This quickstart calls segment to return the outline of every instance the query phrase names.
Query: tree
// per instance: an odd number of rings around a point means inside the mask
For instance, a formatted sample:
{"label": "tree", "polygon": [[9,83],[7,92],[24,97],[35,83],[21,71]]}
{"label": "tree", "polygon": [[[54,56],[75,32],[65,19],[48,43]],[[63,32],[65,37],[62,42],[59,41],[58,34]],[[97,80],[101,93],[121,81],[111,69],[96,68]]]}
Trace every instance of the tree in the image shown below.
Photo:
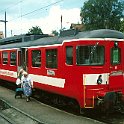
{"label": "tree", "polygon": [[29,29],[28,34],[43,34],[43,33],[40,27],[38,26],[33,27],[32,25],[32,28]]}
{"label": "tree", "polygon": [[88,1],[84,3],[84,5],[81,9],[80,15],[81,17],[82,24],[84,24],[86,30],[99,29],[105,28],[119,30],[121,25],[121,18],[123,18],[124,16],[124,12],[123,14],[124,8],[124,1],[120,0],[88,0]]}
{"label": "tree", "polygon": [[56,30],[53,30],[52,33],[53,34],[56,36],[60,35],[59,34]]}
{"label": "tree", "polygon": [[124,33],[124,18],[121,22],[121,26],[120,31]]}

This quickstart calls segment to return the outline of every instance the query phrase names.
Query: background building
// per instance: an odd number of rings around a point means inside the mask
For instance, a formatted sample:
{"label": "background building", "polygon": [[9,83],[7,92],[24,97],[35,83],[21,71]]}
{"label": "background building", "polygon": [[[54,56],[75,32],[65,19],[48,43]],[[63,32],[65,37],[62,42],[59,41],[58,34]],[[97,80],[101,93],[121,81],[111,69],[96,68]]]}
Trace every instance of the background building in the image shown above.
{"label": "background building", "polygon": [[4,38],[3,31],[0,31],[0,39]]}
{"label": "background building", "polygon": [[76,24],[72,23],[70,27],[72,29],[78,30],[79,31],[83,31],[84,26],[81,24]]}

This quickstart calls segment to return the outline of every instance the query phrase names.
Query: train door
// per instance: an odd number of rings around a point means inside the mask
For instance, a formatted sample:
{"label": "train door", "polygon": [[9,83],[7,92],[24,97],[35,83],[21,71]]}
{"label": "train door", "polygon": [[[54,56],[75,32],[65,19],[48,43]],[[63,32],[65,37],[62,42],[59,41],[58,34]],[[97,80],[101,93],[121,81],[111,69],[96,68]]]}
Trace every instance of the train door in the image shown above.
{"label": "train door", "polygon": [[122,63],[122,56],[121,58],[122,52],[122,46],[121,42],[115,41],[114,42],[110,42],[110,69],[109,84],[109,88],[112,89],[122,89],[123,85],[123,78]]}
{"label": "train door", "polygon": [[28,61],[27,52],[27,48],[20,48],[18,51],[18,64],[17,68],[19,72],[20,68],[22,68],[26,71],[28,71],[27,68],[27,59]]}

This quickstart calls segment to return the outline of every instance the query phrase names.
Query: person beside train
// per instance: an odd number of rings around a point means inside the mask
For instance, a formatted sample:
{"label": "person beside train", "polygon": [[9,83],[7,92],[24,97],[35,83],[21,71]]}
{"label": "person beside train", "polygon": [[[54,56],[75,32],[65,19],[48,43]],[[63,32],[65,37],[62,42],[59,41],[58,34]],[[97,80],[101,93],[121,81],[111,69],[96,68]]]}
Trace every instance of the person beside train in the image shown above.
{"label": "person beside train", "polygon": [[23,75],[24,70],[21,68],[18,73],[16,82],[16,86],[17,88],[21,88],[21,79]]}
{"label": "person beside train", "polygon": [[26,101],[29,102],[30,101],[30,97],[32,94],[33,82],[31,78],[30,77],[27,72],[23,72],[23,75],[21,79],[22,86],[24,94],[26,97]]}
{"label": "person beside train", "polygon": [[22,69],[20,69],[17,76],[16,84],[15,97],[15,99],[18,95],[19,96],[22,98],[23,91],[21,81],[21,79],[23,75],[24,70]]}

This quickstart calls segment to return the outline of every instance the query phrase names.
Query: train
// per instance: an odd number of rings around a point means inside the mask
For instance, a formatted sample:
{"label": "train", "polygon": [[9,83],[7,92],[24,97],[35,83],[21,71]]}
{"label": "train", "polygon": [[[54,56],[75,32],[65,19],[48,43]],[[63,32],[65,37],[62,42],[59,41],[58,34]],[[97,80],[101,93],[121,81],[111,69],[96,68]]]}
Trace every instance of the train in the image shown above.
{"label": "train", "polygon": [[60,96],[67,99],[66,101],[74,100],[79,106],[80,112],[89,109],[94,109],[99,108],[106,111],[113,107],[114,108],[120,107],[124,102],[124,48],[124,34],[121,32],[115,30],[105,29],[96,30],[79,32],[76,30],[69,30],[61,32],[59,36],[53,36],[45,34],[39,35],[23,35],[15,36],[3,39],[0,40],[0,79],[8,81],[15,83],[17,78],[17,74],[20,68],[22,68],[27,71],[30,75],[33,81],[34,88],[38,90],[45,91],[58,96],[57,99],[61,98]]}

